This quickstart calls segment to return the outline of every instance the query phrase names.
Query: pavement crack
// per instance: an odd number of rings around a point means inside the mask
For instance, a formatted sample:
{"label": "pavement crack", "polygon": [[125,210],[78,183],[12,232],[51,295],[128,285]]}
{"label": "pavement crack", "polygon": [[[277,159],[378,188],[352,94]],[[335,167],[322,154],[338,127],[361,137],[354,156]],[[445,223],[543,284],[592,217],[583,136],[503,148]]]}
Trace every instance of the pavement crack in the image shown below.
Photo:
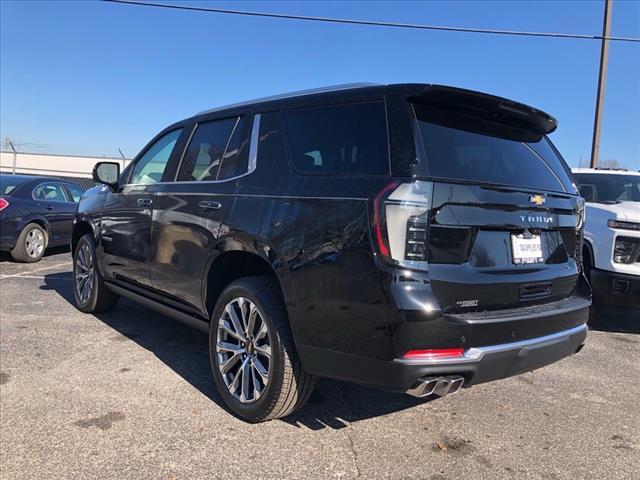
{"label": "pavement crack", "polygon": [[352,454],[355,469],[357,474],[355,478],[362,478],[362,473],[359,466],[359,457],[355,447],[355,442],[349,430],[347,430],[347,437],[349,441],[349,447]]}

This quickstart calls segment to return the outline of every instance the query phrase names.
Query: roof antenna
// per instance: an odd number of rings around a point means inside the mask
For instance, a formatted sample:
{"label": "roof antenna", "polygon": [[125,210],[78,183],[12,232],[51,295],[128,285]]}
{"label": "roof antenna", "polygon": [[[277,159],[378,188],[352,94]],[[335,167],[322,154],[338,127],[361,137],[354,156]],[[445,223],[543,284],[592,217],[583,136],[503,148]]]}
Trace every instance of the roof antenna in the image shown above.
{"label": "roof antenna", "polygon": [[123,160],[127,160],[126,159],[123,153],[119,147],[117,147],[118,151],[120,154]]}

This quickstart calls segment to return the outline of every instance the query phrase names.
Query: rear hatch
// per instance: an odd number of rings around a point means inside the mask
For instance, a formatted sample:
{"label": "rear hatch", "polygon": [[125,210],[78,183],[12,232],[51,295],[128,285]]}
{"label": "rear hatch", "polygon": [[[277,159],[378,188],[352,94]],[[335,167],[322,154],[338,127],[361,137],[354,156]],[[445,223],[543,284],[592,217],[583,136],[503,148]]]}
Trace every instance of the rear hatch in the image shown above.
{"label": "rear hatch", "polygon": [[380,252],[387,248],[388,258],[404,267],[428,271],[432,289],[443,312],[454,313],[505,309],[566,299],[576,292],[580,270],[581,234],[584,206],[573,185],[568,168],[546,136],[555,126],[555,120],[543,113],[506,100],[462,94],[456,95],[446,91],[411,99],[417,157],[411,179],[398,179],[379,196],[375,213],[378,224],[386,228],[374,230]]}

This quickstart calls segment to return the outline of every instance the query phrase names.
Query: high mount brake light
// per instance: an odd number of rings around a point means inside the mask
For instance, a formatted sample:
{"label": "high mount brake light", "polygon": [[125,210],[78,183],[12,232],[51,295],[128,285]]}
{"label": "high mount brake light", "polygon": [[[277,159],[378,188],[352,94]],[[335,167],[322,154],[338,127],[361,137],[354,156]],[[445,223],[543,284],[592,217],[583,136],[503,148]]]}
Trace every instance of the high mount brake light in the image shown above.
{"label": "high mount brake light", "polygon": [[5,199],[4,198],[0,198],[0,211],[4,210],[5,208],[9,206],[9,202]]}
{"label": "high mount brake light", "polygon": [[448,348],[446,349],[435,349],[413,350],[408,351],[403,355],[403,359],[412,360],[430,360],[434,359],[457,358],[464,356],[464,348]]}
{"label": "high mount brake light", "polygon": [[433,183],[424,181],[415,181],[408,183],[393,182],[385,186],[376,196],[374,200],[373,237],[378,253],[387,260],[399,265],[412,268],[423,269],[427,268],[427,250],[428,216],[432,201]]}

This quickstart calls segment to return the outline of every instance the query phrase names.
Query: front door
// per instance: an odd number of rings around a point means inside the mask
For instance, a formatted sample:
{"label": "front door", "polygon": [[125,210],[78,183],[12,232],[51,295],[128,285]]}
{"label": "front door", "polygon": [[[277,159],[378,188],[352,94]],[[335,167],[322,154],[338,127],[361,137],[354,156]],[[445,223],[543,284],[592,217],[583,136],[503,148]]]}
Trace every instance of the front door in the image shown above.
{"label": "front door", "polygon": [[155,192],[163,177],[167,165],[174,152],[174,148],[183,130],[179,128],[164,135],[150,145],[141,156],[134,160],[134,165],[123,175],[122,184],[116,190],[109,193],[104,206],[101,228],[100,248],[98,254],[102,256],[101,263],[104,268],[107,280],[115,280],[132,285],[147,287],[151,284],[149,276],[148,263],[150,247],[151,221],[155,198]]}
{"label": "front door", "polygon": [[205,309],[201,285],[207,269],[207,262],[220,238],[226,231],[224,220],[233,205],[237,177],[248,173],[250,117],[241,116],[201,122],[197,125],[176,173],[176,182],[164,184],[158,191],[152,226],[152,252],[150,262],[150,272],[154,288],[161,291],[179,307],[201,313]]}

